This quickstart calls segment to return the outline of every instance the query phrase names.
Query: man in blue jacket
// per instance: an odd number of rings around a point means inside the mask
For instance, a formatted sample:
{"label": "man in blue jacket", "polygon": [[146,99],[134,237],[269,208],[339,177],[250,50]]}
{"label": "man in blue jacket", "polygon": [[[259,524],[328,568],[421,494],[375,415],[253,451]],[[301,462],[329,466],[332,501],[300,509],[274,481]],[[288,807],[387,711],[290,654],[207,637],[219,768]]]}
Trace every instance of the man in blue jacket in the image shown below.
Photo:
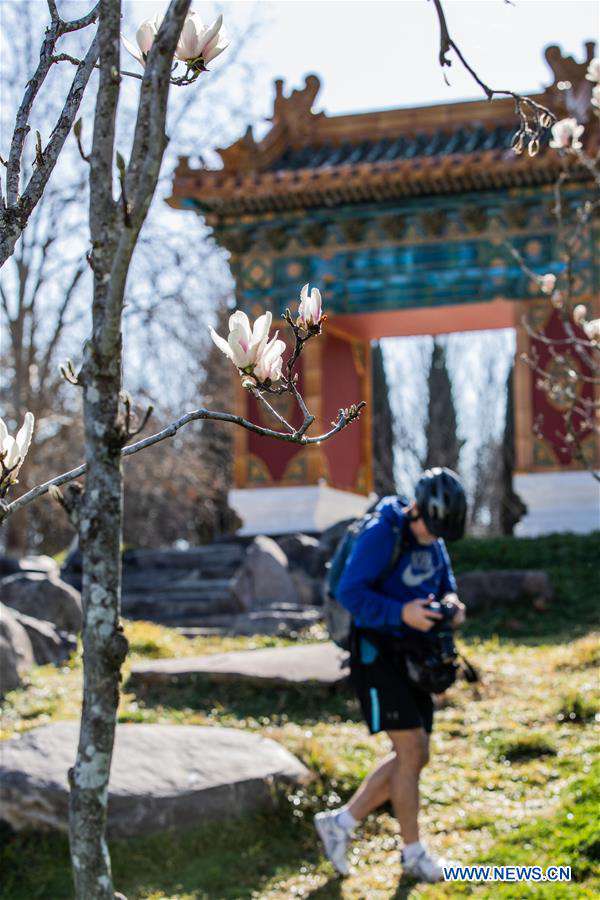
{"label": "man in blue jacket", "polygon": [[[359,821],[390,799],[403,839],[402,863],[404,872],[422,881],[434,882],[442,879],[442,865],[420,843],[418,821],[420,772],[427,762],[433,719],[432,696],[418,687],[408,676],[400,638],[416,640],[442,616],[428,607],[432,600],[443,600],[457,607],[452,624],[462,625],[466,610],[456,595],[456,584],[444,540],[455,540],[465,533],[466,497],[458,476],[448,469],[436,468],[424,472],[415,489],[415,502],[404,508],[397,497],[386,497],[378,504],[377,513],[357,538],[338,585],[335,598],[352,614],[354,631],[351,658],[352,680],[371,734],[386,731],[392,743],[392,752],[365,780],[348,804],[336,811],[317,814],[315,824],[328,856],[340,874],[348,874],[347,846]],[[405,533],[402,553],[392,571],[382,580],[389,567],[398,533]]]}

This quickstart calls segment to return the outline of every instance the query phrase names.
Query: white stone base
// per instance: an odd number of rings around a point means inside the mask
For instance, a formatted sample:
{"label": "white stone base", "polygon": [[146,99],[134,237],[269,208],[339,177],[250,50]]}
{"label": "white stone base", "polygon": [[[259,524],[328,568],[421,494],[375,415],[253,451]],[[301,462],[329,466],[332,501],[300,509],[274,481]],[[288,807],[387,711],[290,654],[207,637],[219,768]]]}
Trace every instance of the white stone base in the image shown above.
{"label": "white stone base", "polygon": [[529,512],[516,527],[515,532],[517,536],[534,536],[558,532],[588,533],[600,528],[600,486],[588,472],[565,472],[533,473],[514,475],[514,488],[528,506]]}
{"label": "white stone base", "polygon": [[339,521],[362,515],[375,499],[374,495],[369,497],[331,488],[326,485],[232,489],[229,493],[229,503],[242,519],[243,524],[237,533],[242,536],[251,536],[259,534],[274,535],[296,532],[320,532]]}

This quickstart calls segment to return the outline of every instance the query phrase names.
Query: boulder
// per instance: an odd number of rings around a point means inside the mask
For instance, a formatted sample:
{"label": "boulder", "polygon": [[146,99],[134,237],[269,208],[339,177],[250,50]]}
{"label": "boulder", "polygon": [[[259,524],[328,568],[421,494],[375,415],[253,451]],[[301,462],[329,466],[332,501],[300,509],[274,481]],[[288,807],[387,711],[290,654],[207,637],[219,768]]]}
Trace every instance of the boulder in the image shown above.
{"label": "boulder", "polygon": [[19,622],[13,611],[8,607],[0,603],[0,696],[20,686],[22,677],[35,663],[32,645],[25,629]]}
{"label": "boulder", "polygon": [[281,537],[276,541],[287,557],[289,565],[293,570],[298,569],[314,578],[320,578],[324,576],[326,558],[318,538],[298,533]]}
{"label": "boulder", "polygon": [[18,622],[25,629],[32,646],[34,658],[37,665],[43,665],[50,664],[59,665],[68,659],[70,655],[77,647],[77,640],[75,635],[59,630],[50,622],[35,618],[13,610],[13,614]]}
{"label": "boulder", "polygon": [[22,572],[29,571],[40,572],[57,575],[59,574],[59,567],[55,560],[51,557],[43,555],[19,558],[0,555],[0,579]]}
{"label": "boulder", "polygon": [[306,606],[313,606],[321,603],[322,596],[321,582],[307,574],[301,569],[297,569],[291,571],[291,576],[297,590],[299,603]]}
{"label": "boulder", "polygon": [[347,519],[334,524],[322,532],[319,543],[323,556],[326,561],[330,559],[348,527],[356,520],[354,519]]}
{"label": "boulder", "polygon": [[212,654],[203,656],[153,660],[132,665],[128,689],[136,690],[165,685],[184,683],[199,676],[215,683],[226,682],[251,684],[262,689],[301,685],[311,690],[320,687],[328,690],[343,685],[347,679],[347,654],[330,642],[319,643]]}
{"label": "boulder", "polygon": [[248,636],[259,635],[287,636],[294,635],[318,623],[322,620],[321,610],[311,606],[282,609],[272,608],[252,611],[234,617],[227,628],[227,632],[231,634]]}
{"label": "boulder", "polygon": [[495,607],[545,604],[553,599],[554,591],[548,574],[541,570],[489,570],[467,572],[457,576],[458,593],[468,610],[475,613],[488,610]]}
{"label": "boulder", "polygon": [[236,574],[232,584],[232,591],[244,610],[253,610],[283,604],[299,604],[300,600],[297,588],[290,571],[285,553],[272,538],[262,535],[254,538],[247,550],[243,563]]}
{"label": "boulder", "polygon": [[82,610],[80,594],[76,589],[54,576],[48,577],[40,572],[27,572],[10,576],[0,581],[0,600],[8,606],[28,616],[51,622],[57,629],[71,633],[80,631],[82,623]]}
{"label": "boulder", "polygon": [[[292,755],[275,741],[240,729],[200,726],[128,724],[117,726],[109,787],[108,812],[108,832],[110,837],[142,836],[173,829],[186,830],[211,821],[233,818],[273,804],[272,785],[307,784],[311,773]],[[37,728],[4,743],[0,768],[0,800],[3,818],[14,828],[68,829],[68,771],[75,759],[79,727],[78,722],[60,722]]]}

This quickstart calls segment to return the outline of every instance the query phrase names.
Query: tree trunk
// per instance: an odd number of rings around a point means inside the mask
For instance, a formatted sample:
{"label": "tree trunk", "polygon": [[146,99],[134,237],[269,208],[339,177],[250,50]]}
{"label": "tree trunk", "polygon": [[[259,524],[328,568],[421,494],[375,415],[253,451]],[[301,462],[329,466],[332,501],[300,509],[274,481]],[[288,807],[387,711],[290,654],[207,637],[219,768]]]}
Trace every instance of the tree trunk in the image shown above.
{"label": "tree trunk", "polygon": [[458,468],[460,452],[464,442],[458,436],[457,418],[449,372],[447,367],[445,347],[435,339],[433,348],[428,378],[428,413],[426,425],[427,452],[422,466],[426,469],[438,466],[445,466],[456,471]]}
{"label": "tree trunk", "polygon": [[393,418],[389,400],[389,391],[381,346],[379,341],[372,346],[372,423],[374,491],[380,496],[396,493],[396,487],[394,473],[394,437]]}
{"label": "tree trunk", "polygon": [[191,0],[172,0],[147,58],[129,167],[120,176],[121,199],[114,201],[115,125],[120,86],[120,0],[101,0],[98,32],[100,70],[90,167],[90,263],[93,275],[92,336],[86,345],[80,381],[83,391],[86,479],[82,505],[77,511],[83,567],[83,638],[84,688],[79,742],[75,766],[70,771],[70,846],[77,900],[113,900],[114,894],[108,849],[105,837],[109,778],[119,698],[120,669],[129,647],[119,622],[120,614],[122,509],[123,505],[121,450],[128,437],[128,420],[119,414],[122,373],[122,317],[126,280],[137,239],[153,197],[166,144],[165,123],[173,54]]}
{"label": "tree trunk", "polygon": [[500,522],[501,534],[512,535],[516,525],[527,512],[527,506],[515,491],[513,485],[514,460],[515,456],[514,437],[514,399],[513,395],[514,365],[509,370],[506,385],[506,413],[502,449],[501,485],[500,490]]}
{"label": "tree trunk", "polygon": [[113,278],[112,265],[118,234],[117,208],[112,198],[112,175],[115,120],[119,89],[119,39],[120,3],[116,0],[103,0],[100,16],[100,73],[90,168],[90,230],[92,242],[93,296],[91,340],[86,346],[82,371],[85,447],[87,470],[79,527],[83,569],[82,599],[84,612],[83,635],[83,657],[84,677],[82,714],[76,764],[70,771],[70,844],[77,900],[111,900],[114,896],[109,855],[105,836],[109,777],[119,697],[120,669],[128,648],[120,623],[120,550],[122,523],[122,439],[118,422],[122,372],[121,317],[112,313]]}

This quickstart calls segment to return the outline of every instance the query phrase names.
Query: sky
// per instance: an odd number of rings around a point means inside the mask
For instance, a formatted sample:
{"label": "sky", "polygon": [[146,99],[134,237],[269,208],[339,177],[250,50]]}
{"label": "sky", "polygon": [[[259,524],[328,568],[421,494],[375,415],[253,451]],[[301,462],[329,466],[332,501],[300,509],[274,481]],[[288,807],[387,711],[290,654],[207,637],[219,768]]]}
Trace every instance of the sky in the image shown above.
{"label": "sky", "polygon": [[[437,61],[439,32],[433,4],[425,0],[273,0],[220,3],[225,22],[258,20],[258,33],[244,52],[254,62],[255,98],[263,116],[271,112],[274,78],[283,77],[290,88],[302,85],[305,73],[316,72],[323,83],[317,106],[330,114],[436,103],[479,96],[477,87],[456,64],[447,72],[451,85],[447,85]],[[541,53],[544,47],[555,42],[576,58],[584,57],[584,40],[597,39],[600,29],[600,5],[594,0],[515,0],[510,4],[501,0],[444,0],[450,33],[479,73],[492,86],[505,86],[518,91],[534,91],[548,82],[550,73]],[[166,6],[157,0],[138,0],[130,5],[140,9],[140,18]],[[214,7],[196,1],[193,8],[209,17]]]}

